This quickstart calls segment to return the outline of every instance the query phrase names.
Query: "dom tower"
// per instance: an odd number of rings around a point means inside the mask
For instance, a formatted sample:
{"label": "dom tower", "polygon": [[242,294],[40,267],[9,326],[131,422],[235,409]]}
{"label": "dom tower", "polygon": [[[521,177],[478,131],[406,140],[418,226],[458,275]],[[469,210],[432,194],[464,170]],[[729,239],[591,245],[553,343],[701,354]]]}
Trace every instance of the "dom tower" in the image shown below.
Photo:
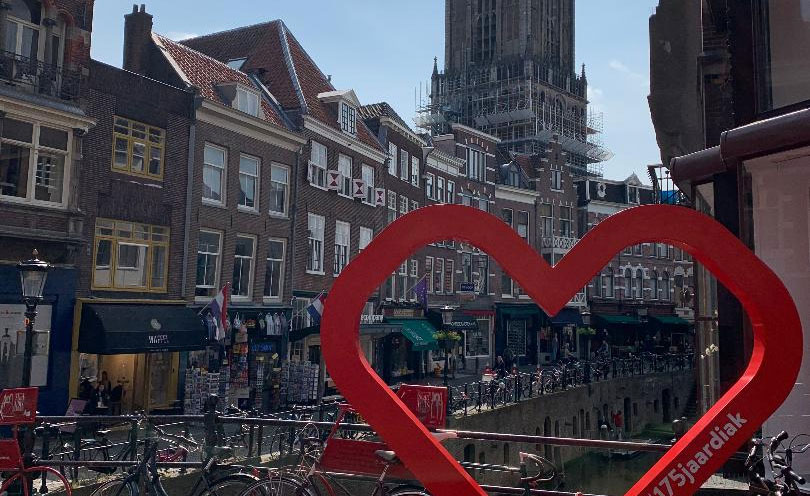
{"label": "dom tower", "polygon": [[549,141],[556,137],[562,142],[572,169],[577,175],[600,174],[598,163],[609,158],[611,154],[600,146],[601,114],[589,113],[584,64],[579,74],[575,70],[575,0],[445,0],[445,69],[440,73],[435,60],[428,96],[419,104],[417,126],[434,135],[446,133],[454,122],[475,128],[500,138],[503,151],[533,154],[543,151]]}

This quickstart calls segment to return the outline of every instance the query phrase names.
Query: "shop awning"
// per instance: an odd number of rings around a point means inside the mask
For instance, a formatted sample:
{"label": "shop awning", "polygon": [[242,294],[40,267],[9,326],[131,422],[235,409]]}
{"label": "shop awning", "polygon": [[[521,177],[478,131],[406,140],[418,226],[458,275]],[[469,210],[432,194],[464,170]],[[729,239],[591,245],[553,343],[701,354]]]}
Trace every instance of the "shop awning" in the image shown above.
{"label": "shop awning", "polygon": [[681,327],[686,328],[691,325],[688,321],[679,317],[675,315],[650,315],[650,320],[665,326],[676,327]]}
{"label": "shop awning", "polygon": [[297,329],[292,330],[289,335],[289,341],[292,342],[299,341],[311,335],[318,334],[320,333],[320,325]]}
{"label": "shop awning", "polygon": [[572,308],[563,308],[554,316],[550,318],[551,325],[571,325],[582,326],[582,318],[578,309]]}
{"label": "shop awning", "polygon": [[[375,324],[360,324],[360,335],[374,335],[387,334],[400,331],[400,326],[388,323],[379,323]],[[299,341],[311,335],[320,334],[320,325],[292,330],[289,335],[289,342]]]}
{"label": "shop awning", "polygon": [[538,306],[534,304],[526,304],[524,305],[500,305],[496,308],[498,312],[503,315],[507,315],[511,317],[529,317],[541,314]]}
{"label": "shop awning", "polygon": [[437,349],[437,343],[433,335],[436,331],[435,327],[426,319],[389,319],[389,323],[401,325],[401,332],[413,345],[412,350],[419,351]]}
{"label": "shop awning", "polygon": [[441,313],[437,311],[430,311],[428,314],[428,319],[433,326],[438,329],[452,330],[457,332],[476,331],[479,329],[477,320],[473,316],[461,314],[458,311],[454,312],[452,322],[448,325],[443,324]]}
{"label": "shop awning", "polygon": [[79,352],[105,355],[145,353],[171,351],[188,351],[205,349],[208,343],[208,331],[203,321],[194,310],[183,305],[141,304],[85,303],[82,307],[78,348]]}
{"label": "shop awning", "polygon": [[639,325],[642,323],[634,317],[625,315],[601,314],[594,314],[595,319],[604,325]]}

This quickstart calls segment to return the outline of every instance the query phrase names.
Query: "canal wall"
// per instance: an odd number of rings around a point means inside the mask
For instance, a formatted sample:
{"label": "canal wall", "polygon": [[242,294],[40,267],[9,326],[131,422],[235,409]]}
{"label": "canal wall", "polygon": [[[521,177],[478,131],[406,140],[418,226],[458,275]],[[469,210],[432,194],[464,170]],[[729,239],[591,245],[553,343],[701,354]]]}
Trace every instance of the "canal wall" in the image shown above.
{"label": "canal wall", "polygon": [[[541,396],[489,410],[449,419],[449,429],[517,434],[587,438],[599,439],[600,435],[599,422],[606,418],[610,421],[612,412],[621,411],[625,424],[625,439],[636,437],[648,426],[666,424],[683,415],[689,401],[694,401],[695,379],[694,372],[690,370],[614,379],[597,382],[567,390]],[[460,460],[484,463],[518,465],[518,452],[538,453],[553,461],[557,467],[583,455],[589,448],[484,441],[451,440],[444,442],[449,451]],[[504,479],[494,476],[491,481],[495,483]]]}

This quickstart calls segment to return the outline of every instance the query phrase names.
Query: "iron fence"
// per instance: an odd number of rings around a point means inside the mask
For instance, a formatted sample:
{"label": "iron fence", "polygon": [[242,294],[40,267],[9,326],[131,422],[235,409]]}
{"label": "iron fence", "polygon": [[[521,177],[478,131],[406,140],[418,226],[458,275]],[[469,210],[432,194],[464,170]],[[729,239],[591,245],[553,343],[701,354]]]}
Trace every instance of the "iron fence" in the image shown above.
{"label": "iron fence", "polygon": [[77,71],[73,71],[61,66],[50,64],[37,59],[20,55],[13,52],[3,51],[0,55],[0,79],[37,94],[41,94],[65,100],[74,100],[79,97],[81,86],[81,74]]}

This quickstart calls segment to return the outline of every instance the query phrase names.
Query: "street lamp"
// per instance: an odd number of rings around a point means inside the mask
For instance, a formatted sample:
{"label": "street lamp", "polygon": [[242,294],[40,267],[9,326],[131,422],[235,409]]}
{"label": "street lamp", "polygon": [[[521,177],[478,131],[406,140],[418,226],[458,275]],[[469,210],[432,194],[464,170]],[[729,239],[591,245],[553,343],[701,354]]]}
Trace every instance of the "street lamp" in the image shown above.
{"label": "street lamp", "polygon": [[31,383],[31,367],[33,348],[34,325],[37,312],[37,306],[42,299],[45,285],[51,265],[37,258],[39,254],[35,248],[32,260],[20,262],[17,267],[20,272],[23,301],[26,307],[26,328],[23,371],[22,380],[22,386],[29,387]]}
{"label": "street lamp", "polygon": [[[440,309],[442,317],[443,326],[445,330],[449,327],[452,322],[454,308],[448,305],[445,305]],[[445,339],[445,344],[444,348],[445,356],[445,362],[443,370],[443,382],[445,387],[448,387],[448,374],[449,354],[449,350],[448,343],[449,339]]]}

